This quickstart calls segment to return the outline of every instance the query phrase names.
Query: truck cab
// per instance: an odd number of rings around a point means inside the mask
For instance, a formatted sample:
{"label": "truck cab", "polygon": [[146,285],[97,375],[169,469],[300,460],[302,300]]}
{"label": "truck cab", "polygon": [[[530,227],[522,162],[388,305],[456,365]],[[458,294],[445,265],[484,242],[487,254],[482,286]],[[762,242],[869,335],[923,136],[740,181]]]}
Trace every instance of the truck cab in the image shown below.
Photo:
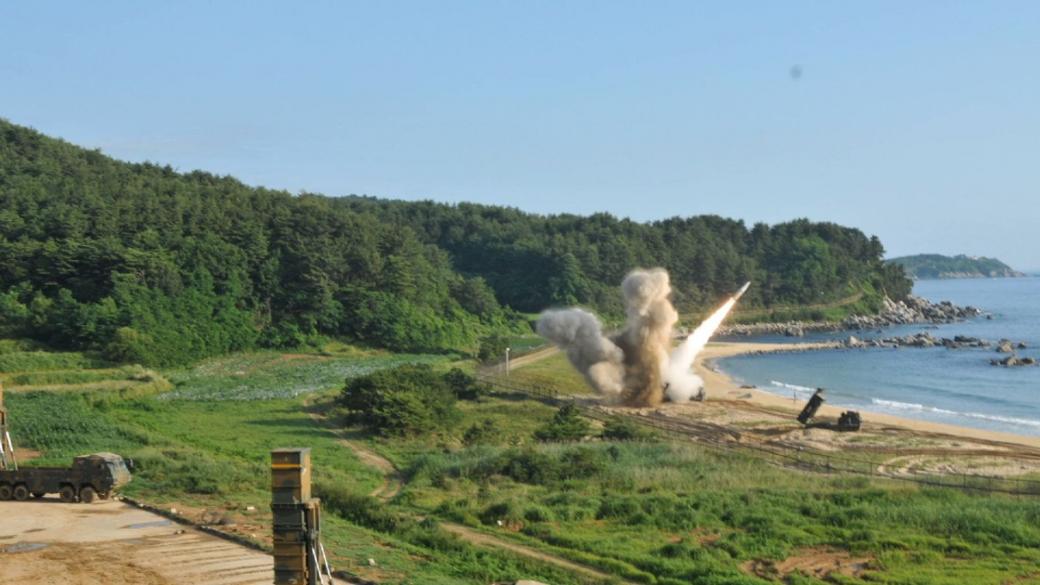
{"label": "truck cab", "polygon": [[91,485],[98,494],[105,498],[113,491],[131,482],[131,475],[125,461],[121,456],[111,453],[95,453],[74,458],[71,470],[71,475],[80,477],[80,485]]}

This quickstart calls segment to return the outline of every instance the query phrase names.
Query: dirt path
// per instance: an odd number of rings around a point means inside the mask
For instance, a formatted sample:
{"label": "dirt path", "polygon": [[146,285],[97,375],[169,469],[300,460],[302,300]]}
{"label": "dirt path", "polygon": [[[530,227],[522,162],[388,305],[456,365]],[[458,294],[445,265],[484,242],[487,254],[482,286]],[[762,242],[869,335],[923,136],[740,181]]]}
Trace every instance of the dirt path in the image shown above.
{"label": "dirt path", "polygon": [[[560,352],[559,348],[555,346],[548,346],[510,360],[510,370],[514,369],[534,363],[550,357]],[[487,366],[480,367],[477,373],[483,375],[496,375],[505,373],[505,364],[503,362]]]}
{"label": "dirt path", "polygon": [[[473,545],[506,550],[515,554],[550,564],[577,573],[606,581],[614,578],[614,576],[594,568],[515,542],[493,536],[459,524],[437,521],[440,526],[465,541]],[[384,457],[346,438],[342,431],[333,427],[324,416],[315,412],[310,412],[311,419],[318,425],[337,436],[339,444],[353,453],[364,463],[380,471],[384,476],[384,484],[369,494],[383,501],[389,501],[401,491],[403,482],[400,472],[394,464]],[[632,585],[625,581],[616,582]]]}
{"label": "dirt path", "polygon": [[[462,525],[446,522],[440,522],[441,527],[468,542],[476,545],[507,550],[516,554],[550,564],[570,571],[606,581],[616,577],[591,567],[514,542],[498,538]],[[618,580],[613,582],[634,585],[627,581]]]}
{"label": "dirt path", "polygon": [[341,430],[334,427],[327,418],[319,413],[311,411],[309,415],[317,424],[337,437],[337,443],[348,449],[366,465],[380,471],[383,476],[383,483],[368,494],[385,502],[394,498],[401,490],[403,486],[403,479],[400,472],[392,462],[375,452],[353,441],[349,440]]}

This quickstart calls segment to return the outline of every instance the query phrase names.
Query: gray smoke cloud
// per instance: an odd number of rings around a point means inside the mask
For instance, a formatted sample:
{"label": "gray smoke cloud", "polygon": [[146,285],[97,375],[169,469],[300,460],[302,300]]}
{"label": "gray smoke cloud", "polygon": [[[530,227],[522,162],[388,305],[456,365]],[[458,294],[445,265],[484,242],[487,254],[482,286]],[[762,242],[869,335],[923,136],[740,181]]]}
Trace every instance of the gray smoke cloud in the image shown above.
{"label": "gray smoke cloud", "polygon": [[750,281],[743,286],[672,350],[674,327],[678,320],[678,314],[670,301],[671,291],[669,275],[663,268],[633,270],[623,280],[621,288],[626,310],[625,328],[612,337],[606,336],[598,319],[590,312],[577,308],[548,310],[541,314],[536,327],[538,333],[565,351],[572,365],[584,375],[590,386],[608,398],[632,406],[656,406],[666,398],[674,402],[686,401],[703,394],[703,380],[692,371],[697,356],[749,286]]}
{"label": "gray smoke cloud", "polygon": [[660,404],[663,400],[667,382],[665,376],[669,369],[672,335],[679,315],[670,301],[671,289],[669,275],[664,269],[636,269],[626,276],[621,285],[626,311],[625,329],[612,337],[604,335],[600,322],[593,314],[578,308],[545,311],[539,318],[536,329],[538,333],[564,350],[572,365],[583,374],[590,385],[600,393],[628,405],[649,406]]}
{"label": "gray smoke cloud", "polygon": [[578,308],[544,311],[537,322],[536,330],[539,334],[554,343],[565,352],[571,364],[583,374],[590,385],[604,395],[615,397],[619,397],[624,389],[624,352],[603,334],[600,322],[592,313]]}

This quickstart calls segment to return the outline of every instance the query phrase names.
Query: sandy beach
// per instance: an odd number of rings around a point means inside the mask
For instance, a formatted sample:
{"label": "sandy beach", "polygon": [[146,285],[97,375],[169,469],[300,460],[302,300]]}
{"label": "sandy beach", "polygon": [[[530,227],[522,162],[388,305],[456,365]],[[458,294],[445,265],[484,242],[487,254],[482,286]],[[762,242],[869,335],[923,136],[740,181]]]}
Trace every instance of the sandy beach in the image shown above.
{"label": "sandy beach", "polygon": [[[708,400],[737,401],[783,413],[788,413],[793,418],[804,406],[805,400],[796,401],[763,390],[743,388],[731,378],[714,367],[714,362],[722,358],[751,353],[797,351],[824,351],[838,346],[831,343],[812,343],[792,344],[741,342],[720,342],[709,344],[698,357],[695,369],[705,382]],[[1040,437],[1033,437],[911,419],[861,410],[865,430],[885,428],[896,428],[924,435],[940,435],[995,444],[1015,445],[1040,449]],[[836,419],[844,409],[839,407],[824,405],[819,412],[819,416]]]}

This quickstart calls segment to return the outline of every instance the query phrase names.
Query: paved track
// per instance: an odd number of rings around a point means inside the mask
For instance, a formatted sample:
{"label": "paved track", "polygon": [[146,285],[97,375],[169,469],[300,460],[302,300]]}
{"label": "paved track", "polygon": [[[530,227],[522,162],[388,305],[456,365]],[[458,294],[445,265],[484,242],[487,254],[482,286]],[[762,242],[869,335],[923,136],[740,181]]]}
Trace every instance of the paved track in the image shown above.
{"label": "paved track", "polygon": [[121,502],[112,500],[89,504],[66,504],[50,498],[25,502],[0,501],[0,585],[28,584],[41,585],[196,585],[270,585],[273,580],[273,560],[271,556],[198,531]]}

